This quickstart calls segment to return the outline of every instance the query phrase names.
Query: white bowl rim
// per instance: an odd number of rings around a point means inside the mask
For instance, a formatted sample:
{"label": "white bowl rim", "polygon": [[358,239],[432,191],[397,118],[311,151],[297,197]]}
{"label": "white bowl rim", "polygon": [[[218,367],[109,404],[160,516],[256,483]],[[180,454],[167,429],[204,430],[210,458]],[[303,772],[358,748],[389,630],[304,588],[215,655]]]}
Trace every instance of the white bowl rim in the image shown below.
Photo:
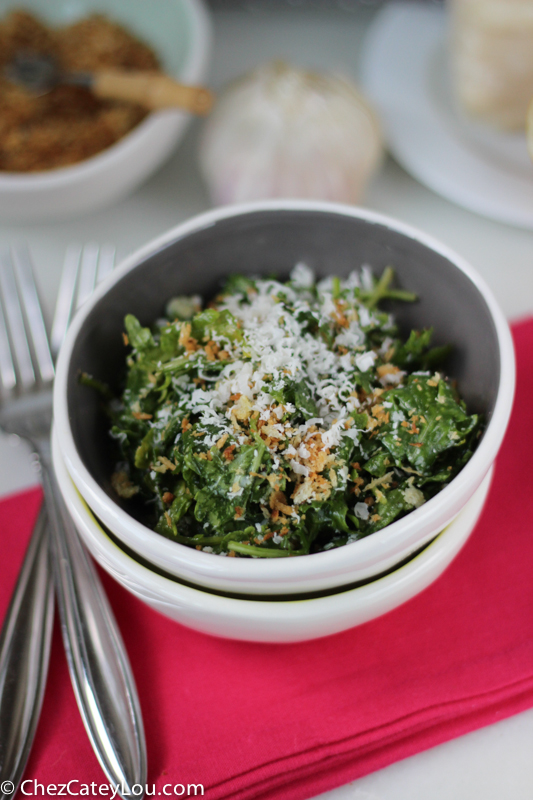
{"label": "white bowl rim", "polygon": [[[96,154],[74,164],[49,170],[27,173],[0,171],[0,193],[12,190],[25,191],[55,189],[66,186],[97,171],[105,172],[110,164],[114,163],[117,157],[126,159],[137,151],[139,144],[163,127],[166,127],[169,115],[175,116],[176,121],[183,117],[184,112],[171,109],[152,113],[118,141]],[[187,55],[180,77],[184,83],[194,83],[203,80],[207,68],[213,35],[211,20],[203,0],[180,0],[188,7],[193,29],[194,44]]]}
{"label": "white bowl rim", "polygon": [[[88,504],[121,540],[132,546],[110,523],[110,519],[137,541],[147,541],[165,560],[180,564],[180,576],[204,576],[206,585],[213,580],[239,585],[245,583],[270,586],[311,580],[326,573],[345,575],[361,558],[386,547],[387,554],[408,540],[414,526],[421,531],[437,533],[455,516],[480,484],[494,460],[506,429],[513,403],[515,380],[514,348],[508,324],[491,291],[478,273],[465,259],[431,236],[405,223],[372,210],[330,202],[299,200],[270,200],[221,207],[198,215],[178,225],[150,242],[125,259],[97,290],[75,317],[60,352],[54,388],[54,418],[60,447],[69,473]],[[168,244],[193,232],[209,227],[222,220],[236,216],[276,210],[324,212],[338,214],[386,226],[423,244],[449,260],[469,278],[482,296],[490,312],[496,332],[500,350],[500,382],[494,411],[483,437],[472,457],[456,478],[427,503],[373,535],[342,547],[300,558],[267,560],[255,559],[229,559],[190,548],[162,537],[133,518],[112,501],[89,473],[77,452],[69,423],[66,392],[69,361],[76,338],[88,315],[104,294],[142,261]]]}
{"label": "white bowl rim", "polygon": [[[101,526],[69,475],[57,441],[57,434],[52,435],[53,464],[60,488],[75,512],[74,521],[84,525],[83,539],[90,537],[94,548],[105,552],[115,569],[129,580],[122,584],[129,589],[128,584],[142,586],[170,606],[179,605],[194,606],[196,610],[216,618],[231,618],[250,623],[269,621],[274,617],[285,627],[292,622],[305,626],[333,616],[339,611],[339,603],[357,603],[361,606],[379,606],[383,600],[401,596],[406,588],[422,574],[431,570],[434,565],[459,546],[460,551],[477,524],[491,486],[494,469],[490,469],[481,485],[470,499],[471,507],[463,509],[467,517],[475,507],[481,506],[474,523],[465,535],[462,513],[428,545],[408,562],[387,574],[365,584],[319,597],[298,599],[266,600],[229,597],[184,584],[177,579],[155,572],[132,557],[110,538]],[[395,608],[413,597],[410,593],[391,608]],[[369,617],[367,621],[386,612]],[[341,628],[354,627],[360,623]],[[337,628],[330,633],[340,632]]]}

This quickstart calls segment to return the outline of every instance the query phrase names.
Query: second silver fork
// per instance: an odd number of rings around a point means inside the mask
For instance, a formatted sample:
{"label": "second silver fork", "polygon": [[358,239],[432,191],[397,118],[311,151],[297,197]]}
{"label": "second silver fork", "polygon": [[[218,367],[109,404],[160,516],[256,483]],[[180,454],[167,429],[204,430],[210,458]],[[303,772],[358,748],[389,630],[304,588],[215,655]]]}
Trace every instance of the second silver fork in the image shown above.
{"label": "second silver fork", "polygon": [[[128,793],[134,784],[144,787],[146,779],[146,760],[143,727],[134,682],[118,629],[93,566],[81,544],[58,491],[51,468],[48,437],[51,400],[50,391],[31,392],[33,362],[38,366],[42,384],[49,386],[54,374],[27,251],[18,249],[13,252],[18,281],[14,276],[8,256],[4,253],[2,267],[2,288],[12,347],[18,364],[18,381],[26,393],[2,407],[1,416],[3,427],[29,439],[39,452],[47,508],[51,522],[53,560],[62,631],[74,689],[86,728],[96,753],[108,779]],[[30,544],[0,639],[0,785],[18,785],[28,756],[37,722],[45,683],[53,605],[43,509]],[[58,349],[73,311],[92,291],[99,276],[112,268],[113,255],[109,249],[99,253],[95,246],[68,250],[54,323],[54,349]],[[8,353],[0,351],[0,367],[5,386],[13,390],[17,381],[17,372],[5,372],[10,353],[7,337]],[[31,335],[34,354],[33,360],[24,329],[24,316]],[[19,296],[26,311],[23,316]]]}
{"label": "second silver fork", "polygon": [[105,245],[101,247],[95,243],[89,243],[83,247],[75,244],[69,246],[66,252],[58,294],[50,341],[52,355],[56,358],[73,314],[85,301],[92,293],[95,287],[111,273],[114,267],[116,253],[115,248],[110,245]]}

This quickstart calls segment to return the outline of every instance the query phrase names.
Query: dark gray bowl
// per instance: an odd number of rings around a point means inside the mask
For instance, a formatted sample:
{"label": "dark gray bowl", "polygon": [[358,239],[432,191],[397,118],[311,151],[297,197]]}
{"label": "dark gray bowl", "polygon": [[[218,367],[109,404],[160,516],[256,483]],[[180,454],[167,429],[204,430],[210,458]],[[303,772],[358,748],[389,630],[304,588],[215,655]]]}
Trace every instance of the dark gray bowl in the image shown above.
{"label": "dark gray bowl", "polygon": [[[397,222],[360,209],[328,204],[297,202],[275,202],[219,210],[199,217],[161,238],[130,258],[95,296],[74,323],[60,358],[55,394],[55,407],[60,446],[72,478],[97,514],[105,497],[95,504],[95,485],[106,494],[108,504],[118,508],[119,501],[109,485],[115,455],[97,395],[77,382],[80,370],[87,371],[119,391],[125,368],[122,336],[124,315],[134,313],[144,325],[151,325],[163,312],[167,298],[177,294],[214,295],[223,277],[232,272],[286,276],[298,261],[303,261],[321,276],[332,274],[343,276],[367,263],[379,275],[388,264],[394,268],[398,286],[415,292],[420,300],[414,304],[398,303],[391,307],[402,329],[434,327],[434,343],[454,345],[446,372],[455,379],[470,411],[483,413],[488,424],[477,452],[486,462],[470,479],[471,464],[439,495],[409,517],[419,516],[448,491],[451,511],[456,513],[480,483],[500,445],[510,412],[514,382],[514,364],[508,328],[493,298],[475,272],[455,254],[423,234]],[[448,490],[466,474],[469,486],[455,498]]]}

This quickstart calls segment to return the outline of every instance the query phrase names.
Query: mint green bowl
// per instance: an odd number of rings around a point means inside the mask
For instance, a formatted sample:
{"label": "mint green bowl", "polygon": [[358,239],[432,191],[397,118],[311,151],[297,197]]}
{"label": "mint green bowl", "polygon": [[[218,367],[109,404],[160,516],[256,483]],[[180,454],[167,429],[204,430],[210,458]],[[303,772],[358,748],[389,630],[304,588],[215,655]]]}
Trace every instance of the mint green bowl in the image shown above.
{"label": "mint green bowl", "polygon": [[[0,218],[19,221],[37,221],[56,220],[79,215],[113,204],[132,192],[168,159],[185,133],[191,115],[177,110],[165,110],[151,114],[127,135],[102,152],[75,165],[36,173],[0,172]],[[157,54],[164,70],[184,83],[202,84],[206,78],[212,38],[210,17],[202,0],[23,0],[0,0],[0,19],[11,10],[24,8],[52,26],[68,24],[94,13],[102,13],[121,24],[152,47]]]}

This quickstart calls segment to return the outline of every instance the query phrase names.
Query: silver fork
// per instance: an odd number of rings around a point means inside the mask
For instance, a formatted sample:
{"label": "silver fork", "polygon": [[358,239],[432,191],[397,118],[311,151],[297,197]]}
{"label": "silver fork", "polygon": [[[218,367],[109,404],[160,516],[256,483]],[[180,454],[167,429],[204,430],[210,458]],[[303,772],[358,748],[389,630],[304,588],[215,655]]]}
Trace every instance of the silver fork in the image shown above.
{"label": "silver fork", "polygon": [[[132,786],[146,784],[146,752],[142,719],[132,673],[116,623],[95,570],[79,540],[58,489],[51,464],[50,437],[54,367],[27,248],[0,251],[0,284],[5,316],[0,302],[0,380],[4,402],[0,410],[0,428],[29,440],[40,460],[45,501],[32,537],[0,637],[0,797],[12,797],[20,781],[31,747],[45,686],[53,616],[53,571],[67,660],[77,701],[93,748],[109,781],[120,787],[119,795],[132,794]],[[115,254],[90,246],[67,252],[53,328],[53,350],[58,350],[73,311],[91,292],[101,273],[111,270]]]}
{"label": "silver fork", "polygon": [[56,358],[73,313],[81,306],[94,290],[95,286],[108,276],[114,267],[115,259],[115,248],[110,245],[105,245],[100,248],[97,243],[89,243],[83,247],[76,244],[70,245],[67,249],[58,294],[50,341],[52,355]]}

